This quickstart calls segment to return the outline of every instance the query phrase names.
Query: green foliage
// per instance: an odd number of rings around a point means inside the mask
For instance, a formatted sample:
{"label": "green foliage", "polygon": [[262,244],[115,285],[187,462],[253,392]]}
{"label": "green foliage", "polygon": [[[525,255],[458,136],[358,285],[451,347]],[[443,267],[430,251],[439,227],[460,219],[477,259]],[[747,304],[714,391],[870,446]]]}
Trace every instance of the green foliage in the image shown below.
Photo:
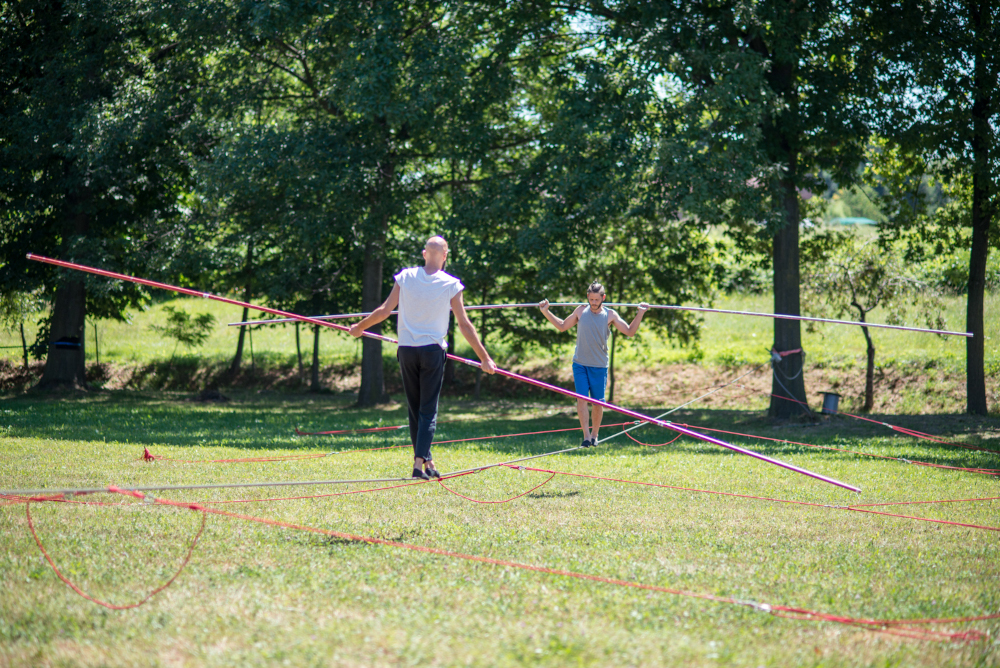
{"label": "green foliage", "polygon": [[831,195],[824,212],[827,220],[834,218],[859,217],[868,218],[877,222],[886,222],[887,218],[876,203],[878,195],[872,188],[864,186],[857,186],[849,188],[839,189]]}
{"label": "green foliage", "polygon": [[765,253],[770,236],[789,221],[783,200],[791,189],[819,190],[822,183],[814,176],[824,169],[846,186],[857,180],[854,171],[862,156],[867,134],[862,105],[870,82],[869,71],[857,65],[846,16],[832,3],[821,0],[792,7],[781,1],[702,3],[623,0],[590,4],[592,12],[608,21],[610,37],[635,59],[645,63],[660,82],[662,114],[656,194],[667,211],[687,213],[698,220],[725,223],[744,249]]}
{"label": "green foliage", "polygon": [[[803,243],[803,258],[806,269],[803,276],[804,309],[807,314],[837,318],[849,317],[865,323],[873,310],[882,308],[887,324],[903,325],[910,307],[916,311],[930,329],[944,330],[946,326],[940,296],[919,280],[914,270],[891,245],[879,244],[877,239],[861,241],[852,233],[821,231]],[[867,345],[867,365],[864,411],[872,410],[874,402],[875,347],[869,329],[861,325]]]}
{"label": "green foliage", "polygon": [[862,241],[853,233],[822,230],[806,238],[802,243],[804,305],[807,313],[821,317],[865,319],[869,313],[878,308],[884,310],[886,323],[903,325],[912,309],[922,324],[934,329],[945,329],[940,297],[921,277],[919,270],[906,262],[896,247],[878,243],[877,239]]}
{"label": "green foliage", "polygon": [[[50,300],[66,273],[25,259],[26,251],[97,265],[113,265],[121,271],[141,271],[167,247],[179,189],[187,171],[177,147],[192,106],[192,97],[165,83],[177,74],[174,60],[165,56],[169,37],[158,29],[153,6],[143,3],[104,0],[85,3],[5,2],[0,10],[0,77],[4,82],[0,113],[5,120],[0,126],[0,190],[6,214],[0,219],[0,290],[34,291],[41,288]],[[144,291],[132,284],[88,277],[87,309],[101,317],[122,318],[126,308],[142,303]]]}
{"label": "green foliage", "polygon": [[[885,189],[890,222],[896,227],[919,226],[927,214],[927,177],[949,191],[944,194],[948,200],[967,199],[961,216],[947,215],[952,224],[970,225],[973,176],[980,182],[979,206],[995,243],[1000,209],[1000,148],[995,129],[1000,110],[995,103],[1000,71],[1000,57],[994,47],[1000,39],[1000,6],[929,2],[925,0],[873,0],[857,4],[852,29],[859,42],[858,57],[862,67],[871,68],[879,84],[870,97],[871,122],[881,138],[875,145],[869,181]],[[968,195],[957,195],[968,188]]]}
{"label": "green foliage", "polygon": [[166,325],[150,324],[150,329],[173,339],[179,344],[191,349],[203,345],[210,335],[217,322],[214,316],[209,313],[200,313],[193,317],[185,310],[168,306],[163,306],[163,310],[166,314]]}
{"label": "green foliage", "polygon": [[0,292],[0,329],[10,330],[21,325],[31,316],[40,311],[46,304],[38,293],[13,292]]}

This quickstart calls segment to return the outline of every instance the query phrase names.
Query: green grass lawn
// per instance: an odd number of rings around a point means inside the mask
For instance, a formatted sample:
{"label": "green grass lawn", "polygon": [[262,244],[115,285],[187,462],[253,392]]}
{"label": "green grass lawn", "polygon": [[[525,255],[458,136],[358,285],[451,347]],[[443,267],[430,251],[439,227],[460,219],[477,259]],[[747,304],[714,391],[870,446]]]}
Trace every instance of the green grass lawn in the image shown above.
{"label": "green grass lawn", "polygon": [[[838,624],[783,619],[749,608],[491,565],[212,516],[188,566],[172,586],[135,611],[110,611],[83,600],[55,577],[28,532],[23,505],[0,506],[0,665],[292,665],[296,666],[443,665],[971,666],[1000,664],[998,620],[935,626],[943,630],[977,629],[991,634],[984,642],[948,643],[907,640]],[[481,505],[462,499],[431,483],[368,494],[217,506],[228,510],[331,530],[695,592],[865,618],[938,618],[1000,613],[1000,533],[848,511],[556,475],[547,485],[509,504]],[[403,431],[320,439],[293,436],[292,428],[329,429],[403,423],[399,404],[361,411],[332,396],[260,399],[248,393],[220,406],[197,404],[168,393],[107,393],[61,401],[19,396],[0,403],[0,488],[179,484],[397,477],[410,470],[407,449],[351,453],[356,449],[405,444]],[[740,444],[863,488],[860,496],[707,444],[682,439],[667,448],[645,448],[620,438],[598,448],[537,460],[539,468],[840,506],[859,503],[1000,496],[998,478],[785,444],[738,439]],[[61,570],[87,592],[116,604],[135,602],[174,573],[200,523],[199,513],[100,496],[108,507],[44,503],[31,506],[36,529]],[[1000,468],[1000,456],[916,440],[838,416],[816,425],[774,425],[753,413],[692,408],[675,418],[681,422],[954,466]],[[445,399],[439,428],[438,440],[574,427],[566,402],[472,404]],[[578,444],[577,432],[440,445],[435,460],[445,472]],[[508,499],[542,482],[546,475],[504,469],[454,479],[447,484],[461,494],[484,500]],[[908,415],[905,425],[1000,451],[1000,420]],[[1000,527],[1000,501],[884,507],[884,511]],[[200,502],[331,493],[345,489],[325,487],[175,492],[161,496]],[[139,461],[144,446],[157,455],[193,459],[348,451],[331,457],[278,463],[202,464]],[[645,427],[636,435],[656,444],[671,434]]]}

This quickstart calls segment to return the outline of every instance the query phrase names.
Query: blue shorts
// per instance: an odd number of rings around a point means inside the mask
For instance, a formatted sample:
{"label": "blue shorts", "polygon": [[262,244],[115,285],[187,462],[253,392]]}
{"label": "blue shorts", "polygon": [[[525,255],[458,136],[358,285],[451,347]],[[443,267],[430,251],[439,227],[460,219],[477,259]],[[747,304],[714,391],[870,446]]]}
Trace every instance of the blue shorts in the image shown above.
{"label": "blue shorts", "polygon": [[603,401],[605,397],[605,390],[608,372],[607,368],[586,366],[573,362],[572,368],[576,393],[595,399]]}

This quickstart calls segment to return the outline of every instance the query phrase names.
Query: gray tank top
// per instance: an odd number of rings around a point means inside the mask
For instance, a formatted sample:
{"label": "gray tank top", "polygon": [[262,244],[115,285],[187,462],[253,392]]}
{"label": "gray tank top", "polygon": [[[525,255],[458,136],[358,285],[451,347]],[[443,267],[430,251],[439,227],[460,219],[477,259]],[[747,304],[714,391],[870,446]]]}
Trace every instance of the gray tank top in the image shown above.
{"label": "gray tank top", "polygon": [[577,325],[577,344],[573,359],[575,363],[585,366],[603,368],[607,368],[609,363],[608,346],[608,338],[610,334],[609,323],[610,315],[615,312],[603,306],[600,313],[595,313],[588,307],[583,310]]}

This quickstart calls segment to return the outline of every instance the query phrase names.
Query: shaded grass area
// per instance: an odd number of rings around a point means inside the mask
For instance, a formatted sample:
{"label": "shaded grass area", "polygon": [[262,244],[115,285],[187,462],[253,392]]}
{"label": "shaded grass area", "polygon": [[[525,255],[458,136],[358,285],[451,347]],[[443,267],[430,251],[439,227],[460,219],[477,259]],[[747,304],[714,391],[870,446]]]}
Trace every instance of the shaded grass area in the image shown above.
{"label": "shaded grass area", "polygon": [[[970,625],[993,633],[988,641],[958,645],[906,641],[838,625],[783,620],[749,609],[479,564],[212,517],[189,567],[172,587],[131,613],[106,611],[79,598],[53,576],[26,530],[23,507],[0,507],[3,547],[0,551],[0,661],[12,665],[402,665],[997,665],[997,621]],[[451,495],[435,483],[370,494],[237,504],[230,510],[368,536],[725,596],[862,617],[895,618],[963,616],[1000,612],[998,534],[851,512],[559,476],[546,486],[508,505],[478,505]],[[248,392],[223,405],[194,404],[169,393],[109,393],[61,401],[16,397],[0,405],[0,487],[180,484],[275,480],[395,477],[409,472],[408,450],[350,453],[361,448],[405,444],[404,431],[322,438],[295,437],[292,428],[333,429],[404,423],[399,404],[359,411],[337,396],[261,398]],[[734,438],[734,442],[863,487],[860,496],[685,438],[666,448],[646,448],[620,437],[599,448],[538,460],[540,468],[828,504],[1000,496],[997,477],[936,470],[789,444]],[[174,572],[201,520],[191,511],[118,503],[103,507],[40,504],[32,507],[38,530],[62,570],[94,595],[122,604],[138,599]],[[1000,456],[915,440],[883,428],[838,417],[824,422],[774,425],[753,412],[696,408],[671,416],[679,422],[959,466],[1000,467]],[[565,403],[503,401],[481,404],[444,400],[438,440],[571,427],[576,423]],[[442,445],[434,451],[441,470],[453,470],[567,447],[579,441],[577,432]],[[910,416],[886,420],[1000,451],[1000,421],[959,416]],[[457,492],[484,500],[506,499],[545,480],[541,472],[494,470],[449,481]],[[1000,502],[897,507],[903,514],[1000,526]],[[139,461],[143,446],[158,454],[189,459],[341,451],[347,454],[296,462],[207,465]],[[263,490],[193,491],[171,497],[203,502],[343,491],[301,488],[272,494]],[[673,434],[646,427],[634,433],[646,442],[664,442]]]}

